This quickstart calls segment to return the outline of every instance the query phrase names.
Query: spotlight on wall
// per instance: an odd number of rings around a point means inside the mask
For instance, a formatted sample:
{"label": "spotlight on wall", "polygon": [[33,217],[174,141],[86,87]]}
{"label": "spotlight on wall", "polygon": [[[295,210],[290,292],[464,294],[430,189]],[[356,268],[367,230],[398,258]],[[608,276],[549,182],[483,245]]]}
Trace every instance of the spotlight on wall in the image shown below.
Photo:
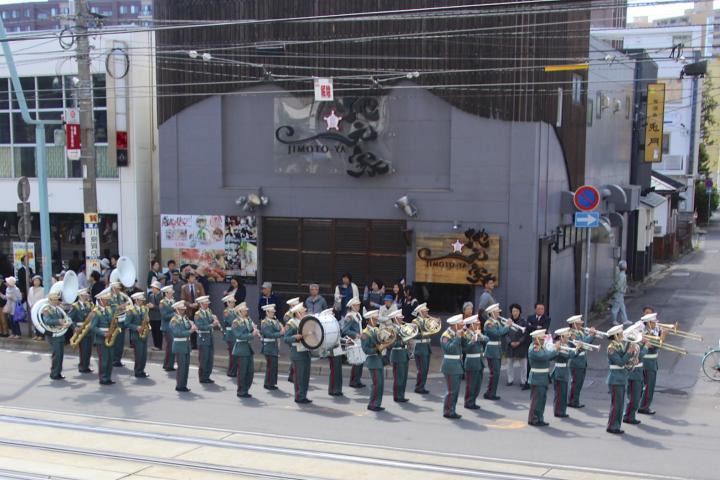
{"label": "spotlight on wall", "polygon": [[407,196],[403,196],[398,199],[394,204],[396,208],[400,209],[408,216],[412,218],[416,217],[418,213],[416,206],[412,204]]}
{"label": "spotlight on wall", "polygon": [[238,197],[235,201],[236,205],[242,205],[244,211],[249,212],[253,212],[257,209],[261,207],[266,206],[269,202],[269,197],[263,196],[259,193],[252,193],[247,196],[242,196]]}
{"label": "spotlight on wall", "polygon": [[452,230],[454,231],[458,231],[462,228],[462,224],[460,222],[456,221],[454,221],[452,226]]}

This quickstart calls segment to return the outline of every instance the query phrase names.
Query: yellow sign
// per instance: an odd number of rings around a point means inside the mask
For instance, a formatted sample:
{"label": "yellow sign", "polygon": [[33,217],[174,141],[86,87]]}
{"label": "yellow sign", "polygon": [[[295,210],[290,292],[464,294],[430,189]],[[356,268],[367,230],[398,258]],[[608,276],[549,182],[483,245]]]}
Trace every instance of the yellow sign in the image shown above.
{"label": "yellow sign", "polygon": [[489,235],[484,230],[478,231],[471,229],[461,234],[438,235],[418,234],[416,240],[417,249],[415,282],[455,284],[482,284],[489,278],[493,278],[497,281],[499,272],[500,237],[496,235]]}
{"label": "yellow sign", "polygon": [[545,66],[544,69],[545,72],[560,72],[569,71],[588,70],[590,64],[586,63],[579,64],[552,65]]}
{"label": "yellow sign", "polygon": [[645,162],[652,163],[662,162],[663,125],[664,121],[665,85],[661,83],[657,83],[648,85],[646,122],[645,139]]}

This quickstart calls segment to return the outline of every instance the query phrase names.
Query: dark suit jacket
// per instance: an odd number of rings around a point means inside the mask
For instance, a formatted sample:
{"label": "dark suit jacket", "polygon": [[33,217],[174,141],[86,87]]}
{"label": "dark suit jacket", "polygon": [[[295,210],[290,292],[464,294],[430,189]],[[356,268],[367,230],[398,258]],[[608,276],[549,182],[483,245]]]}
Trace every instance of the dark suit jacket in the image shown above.
{"label": "dark suit jacket", "polygon": [[526,335],[534,331],[541,329],[549,329],[551,321],[550,317],[546,315],[542,315],[538,321],[537,316],[533,313],[527,317],[527,326]]}
{"label": "dark suit jacket", "polygon": [[[195,302],[194,303],[191,293],[189,284],[184,284],[181,289],[181,299],[185,301],[187,307],[187,311],[186,315],[189,319],[194,320],[194,315],[198,308],[197,305],[192,306]],[[205,290],[201,283],[196,281],[194,285],[195,287],[195,299],[199,298],[198,297],[206,295]]]}

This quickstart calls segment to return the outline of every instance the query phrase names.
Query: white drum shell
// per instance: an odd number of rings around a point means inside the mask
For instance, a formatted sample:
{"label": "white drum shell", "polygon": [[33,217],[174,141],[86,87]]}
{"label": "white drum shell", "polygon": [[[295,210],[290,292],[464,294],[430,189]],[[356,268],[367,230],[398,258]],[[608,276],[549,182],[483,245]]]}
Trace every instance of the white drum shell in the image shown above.
{"label": "white drum shell", "polygon": [[345,353],[349,364],[354,365],[359,365],[364,364],[367,356],[362,349],[361,345],[350,345],[346,347]]}
{"label": "white drum shell", "polygon": [[[339,324],[333,313],[323,313],[316,315],[310,315],[303,318],[300,323],[299,330],[304,337],[302,342],[304,346],[310,350],[332,350],[339,344],[341,332]],[[312,331],[319,331],[319,339],[317,333],[313,336],[316,338],[309,338],[306,334]]]}

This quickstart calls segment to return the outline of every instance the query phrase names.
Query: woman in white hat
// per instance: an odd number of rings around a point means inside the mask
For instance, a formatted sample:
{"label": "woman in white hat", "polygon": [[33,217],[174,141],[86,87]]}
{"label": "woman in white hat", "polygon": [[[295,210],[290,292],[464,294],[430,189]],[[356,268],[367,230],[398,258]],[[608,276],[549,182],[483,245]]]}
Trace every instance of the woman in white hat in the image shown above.
{"label": "woman in white hat", "polygon": [[16,307],[22,300],[22,294],[20,290],[16,285],[16,278],[11,276],[6,278],[5,280],[7,287],[4,295],[5,297],[6,303],[3,309],[10,324],[12,335],[11,333],[10,339],[19,339],[22,335],[18,319],[14,318],[14,315]]}
{"label": "woman in white hat", "polygon": [[[31,311],[34,304],[45,297],[45,294],[42,282],[42,277],[36,275],[32,277],[32,283],[27,295],[28,311]],[[39,341],[44,340],[43,335],[36,329],[34,329],[35,333],[33,339]]]}

